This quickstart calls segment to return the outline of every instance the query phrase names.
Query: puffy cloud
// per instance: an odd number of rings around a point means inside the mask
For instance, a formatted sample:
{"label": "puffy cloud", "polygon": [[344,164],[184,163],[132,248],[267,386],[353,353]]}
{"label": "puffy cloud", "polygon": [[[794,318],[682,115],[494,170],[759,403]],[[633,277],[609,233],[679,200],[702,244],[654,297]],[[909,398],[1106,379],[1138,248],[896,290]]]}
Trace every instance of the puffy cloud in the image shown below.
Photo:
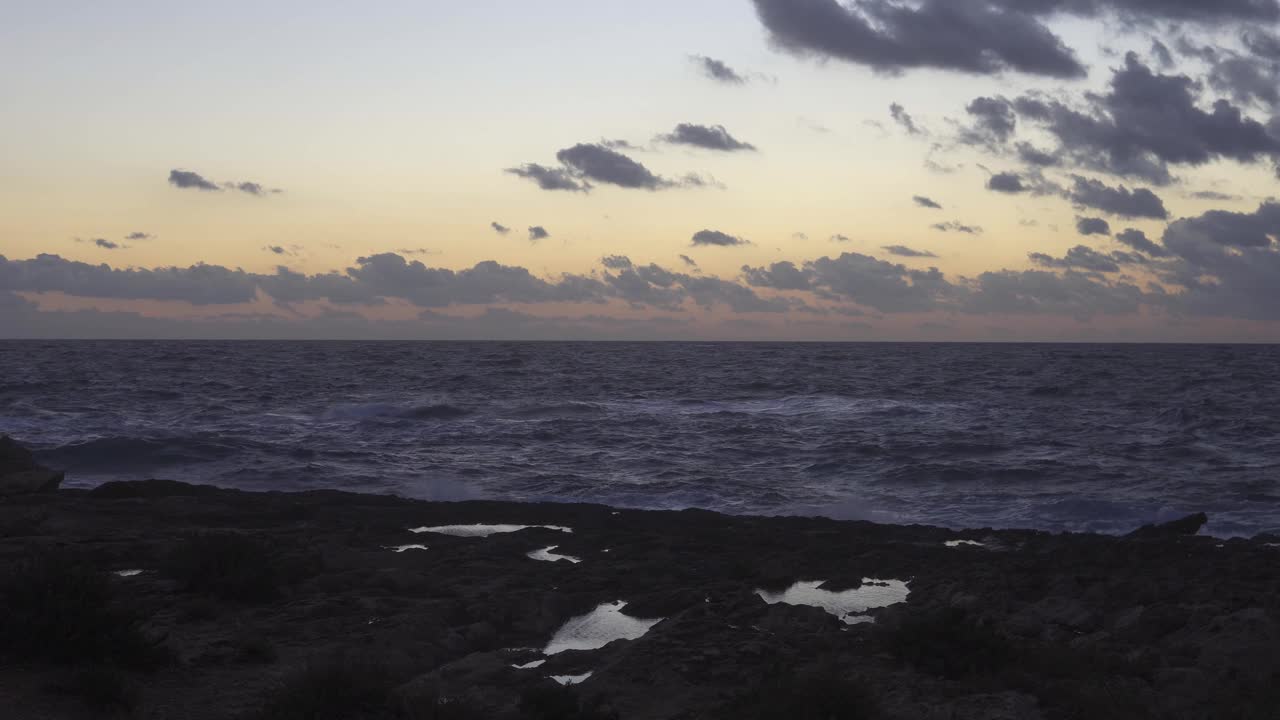
{"label": "puffy cloud", "polygon": [[118,243],[102,238],[97,238],[92,241],[94,245],[100,248],[108,250],[115,250],[127,247]]}
{"label": "puffy cloud", "polygon": [[1199,166],[1221,157],[1247,163],[1280,154],[1280,140],[1258,121],[1245,117],[1241,109],[1223,98],[1214,102],[1210,112],[1198,107],[1198,84],[1185,75],[1156,74],[1132,53],[1127,54],[1124,67],[1115,70],[1108,94],[1091,97],[1087,111],[1077,110],[1060,101],[1029,95],[1018,98],[1014,104],[1020,116],[1041,124],[1059,141],[1059,152],[1083,167],[1123,176],[1137,177],[1162,186],[1172,182],[1169,165]]}
{"label": "puffy cloud", "polygon": [[1103,273],[1119,271],[1119,266],[1114,258],[1082,245],[1077,245],[1069,250],[1063,258],[1057,258],[1041,253],[1030,253],[1028,257],[1036,264],[1044,267],[1080,270]]}
{"label": "puffy cloud", "polygon": [[1168,253],[1165,249],[1152,241],[1140,230],[1129,228],[1119,233],[1114,237],[1117,241],[1141,253],[1158,258],[1166,257]]}
{"label": "puffy cloud", "polygon": [[745,84],[748,79],[722,61],[703,55],[692,55],[691,59],[707,77],[724,84],[737,85]]}
{"label": "puffy cloud", "polygon": [[687,145],[712,150],[727,152],[756,150],[755,146],[735,139],[722,125],[708,126],[686,123],[679,123],[671,133],[659,136],[660,140],[668,143]]}
{"label": "puffy cloud", "polygon": [[1162,280],[1182,289],[1161,297],[1169,309],[1178,313],[1263,320],[1280,320],[1280,212],[1280,203],[1266,201],[1253,213],[1211,211],[1199,216],[1177,220],[1167,227],[1162,240],[1171,257]]}
{"label": "puffy cloud", "polygon": [[589,183],[580,181],[571,171],[565,168],[553,168],[534,163],[528,163],[521,166],[506,169],[505,172],[535,182],[539,188],[549,191],[587,192],[592,188]]}
{"label": "puffy cloud", "polygon": [[1109,223],[1105,219],[1090,217],[1081,217],[1077,219],[1076,228],[1079,234],[1086,236],[1095,235],[1110,235],[1111,231]]}
{"label": "puffy cloud", "polygon": [[1024,142],[1017,143],[1016,149],[1019,159],[1025,164],[1041,168],[1054,166],[1060,164],[1060,158],[1055,154],[1043,151],[1028,143]]}
{"label": "puffy cloud", "polygon": [[942,209],[942,205],[928,197],[919,195],[913,196],[913,202],[918,206],[931,209]]}
{"label": "puffy cloud", "polygon": [[916,250],[906,246],[898,245],[893,245],[889,246],[884,246],[883,249],[892,255],[903,257],[918,258],[934,258],[938,257],[933,252]]}
{"label": "puffy cloud", "polygon": [[934,229],[943,232],[952,232],[975,235],[983,232],[982,228],[978,226],[972,226],[961,223],[957,221],[946,221],[948,222],[937,223],[931,226]]}
{"label": "puffy cloud", "polygon": [[650,172],[645,166],[620,153],[597,144],[579,144],[559,151],[556,156],[561,163],[586,179],[630,189],[656,190],[674,184]]}
{"label": "puffy cloud", "polygon": [[1126,282],[1109,282],[1092,273],[1083,273],[1070,270],[1061,274],[1042,270],[1016,271],[984,272],[976,278],[961,305],[963,312],[983,314],[1025,314],[1068,315],[1084,321],[1097,315],[1121,315],[1136,312],[1143,302],[1143,293],[1138,287]]}
{"label": "puffy cloud", "polygon": [[693,234],[691,241],[691,246],[718,246],[722,247],[746,245],[751,244],[747,240],[715,230],[703,229]]}
{"label": "puffy cloud", "polygon": [[195,189],[205,191],[220,191],[221,187],[215,183],[206,179],[198,173],[184,170],[174,169],[169,173],[168,182],[172,185],[181,189]]}
{"label": "puffy cloud", "polygon": [[1016,114],[1010,101],[1001,97],[979,97],[970,102],[965,111],[973,118],[973,126],[963,130],[960,135],[960,142],[972,145],[999,146],[1007,142],[1016,131]]}
{"label": "puffy cloud", "polygon": [[527,228],[529,242],[536,242],[550,237],[550,233],[542,226],[531,226]]}
{"label": "puffy cloud", "polygon": [[890,104],[890,114],[893,120],[910,135],[924,135],[929,133],[917,125],[912,117],[901,104],[895,103]]}
{"label": "puffy cloud", "polygon": [[1162,200],[1150,190],[1143,188],[1131,190],[1123,185],[1113,188],[1097,180],[1077,176],[1073,176],[1074,185],[1069,194],[1070,200],[1079,205],[1122,217],[1135,218],[1168,219],[1168,213]]}
{"label": "puffy cloud", "polygon": [[1033,16],[1035,0],[1025,0],[1012,9],[1007,2],[957,2],[953,0],[930,0],[909,4],[885,0],[863,0],[855,4],[828,0],[752,0],[758,16],[776,46],[797,55],[846,61],[886,72],[918,68],[933,68],[978,74],[995,74],[1008,70],[1054,77],[1081,77],[1086,71],[1063,41]]}
{"label": "puffy cloud", "polygon": [[1023,182],[1021,176],[1015,173],[1002,172],[992,175],[989,179],[986,186],[989,189],[998,192],[1009,194],[1016,194],[1025,192],[1029,189]]}
{"label": "puffy cloud", "polygon": [[812,272],[805,270],[801,270],[793,263],[789,261],[780,261],[765,267],[755,268],[748,266],[742,266],[742,273],[745,280],[752,286],[783,290],[809,290],[812,286]]}

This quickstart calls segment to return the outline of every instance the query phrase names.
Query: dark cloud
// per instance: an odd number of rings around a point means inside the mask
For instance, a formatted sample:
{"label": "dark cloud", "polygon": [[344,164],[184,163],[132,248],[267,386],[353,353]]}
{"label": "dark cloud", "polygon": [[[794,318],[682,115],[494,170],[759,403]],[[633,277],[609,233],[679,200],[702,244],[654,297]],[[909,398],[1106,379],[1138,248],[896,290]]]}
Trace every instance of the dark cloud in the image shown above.
{"label": "dark cloud", "polygon": [[650,172],[645,166],[620,153],[597,144],[580,144],[561,150],[556,155],[558,161],[585,179],[631,189],[657,190],[674,184]]}
{"label": "dark cloud", "polygon": [[113,250],[121,249],[127,246],[102,238],[97,238],[92,241],[94,245],[102,249]]}
{"label": "dark cloud", "polygon": [[264,249],[272,253],[279,255],[283,255],[288,254],[288,250],[282,246],[276,245],[268,245]]}
{"label": "dark cloud", "polygon": [[1131,190],[1122,185],[1114,188],[1099,181],[1078,176],[1073,176],[1074,185],[1069,194],[1069,199],[1078,205],[1102,211],[1114,215],[1127,218],[1167,219],[1169,215],[1162,200],[1150,190],[1143,188]]}
{"label": "dark cloud", "polygon": [[722,246],[720,247],[746,245],[751,244],[747,240],[718,231],[706,229],[703,229],[693,234],[691,241],[691,246]]}
{"label": "dark cloud", "polygon": [[909,5],[888,0],[863,0],[853,5],[835,0],[752,0],[758,15],[775,45],[796,55],[841,60],[888,72],[919,68],[933,68],[979,74],[996,74],[1007,70],[1054,77],[1073,78],[1085,75],[1085,69],[1062,40],[1037,19],[1033,12],[1048,12],[1030,0],[1010,9],[1010,2],[956,2],[952,0],[927,0]]}
{"label": "dark cloud", "polygon": [[1196,315],[1235,317],[1260,320],[1280,320],[1280,222],[1280,203],[1268,201],[1252,213],[1210,211],[1200,216],[1176,220],[1165,229],[1163,244],[1173,258],[1162,278],[1163,282],[1182,287],[1181,291],[1164,297],[1165,304],[1174,312]]}
{"label": "dark cloud", "polygon": [[216,184],[206,179],[197,173],[189,171],[175,169],[170,171],[168,182],[175,187],[182,189],[195,189],[205,191],[219,191],[222,189]]}
{"label": "dark cloud", "polygon": [[244,193],[259,196],[263,196],[282,193],[283,190],[276,188],[266,188],[260,184],[255,182],[226,182],[223,187],[232,190],[237,190]]}
{"label": "dark cloud", "polygon": [[642,148],[624,139],[600,139],[599,144],[604,147],[615,150],[636,151],[642,151]]}
{"label": "dark cloud", "polygon": [[919,258],[934,258],[938,257],[933,252],[916,250],[906,246],[898,245],[893,245],[889,246],[884,246],[883,249],[892,255],[904,257]]}
{"label": "dark cloud", "polygon": [[937,269],[911,270],[900,264],[891,263],[858,253],[845,253],[837,258],[824,257],[807,263],[805,268],[812,276],[812,285],[823,294],[886,313],[927,311],[938,307],[943,300],[957,294],[957,288],[945,280]]}
{"label": "dark cloud", "polygon": [[812,273],[808,271],[803,271],[790,261],[783,261],[774,263],[767,267],[754,268],[749,266],[743,266],[741,270],[744,278],[749,284],[755,287],[762,287],[780,290],[792,290],[796,291],[812,289]]}
{"label": "dark cloud", "polygon": [[917,205],[921,207],[933,209],[942,209],[942,205],[928,197],[917,195],[913,197],[913,202]]}
{"label": "dark cloud", "polygon": [[1169,69],[1173,67],[1175,63],[1171,52],[1167,46],[1162,42],[1158,40],[1153,40],[1151,53],[1163,69]]}
{"label": "dark cloud", "polygon": [[734,70],[724,62],[707,56],[699,55],[692,55],[691,59],[707,77],[724,84],[737,85],[746,84],[747,78]]}
{"label": "dark cloud", "polygon": [[1079,234],[1086,236],[1095,235],[1111,235],[1110,224],[1105,220],[1100,218],[1086,217],[1077,218],[1076,228]]}
{"label": "dark cloud", "polygon": [[1129,228],[1115,235],[1117,241],[1137,251],[1152,257],[1160,258],[1169,255],[1166,250],[1152,241],[1140,230]]}
{"label": "dark cloud", "polygon": [[588,192],[591,188],[590,184],[579,180],[572,172],[564,168],[552,168],[533,163],[528,163],[518,167],[505,169],[505,172],[534,181],[541,189],[551,191]]}
{"label": "dark cloud", "polygon": [[938,223],[931,226],[934,229],[943,232],[954,232],[966,234],[981,234],[984,230],[978,226],[971,226],[955,221],[947,221],[949,222]]}
{"label": "dark cloud", "polygon": [[1065,315],[1084,321],[1098,315],[1121,315],[1136,312],[1142,304],[1143,294],[1136,286],[1123,282],[1110,283],[1095,273],[1069,270],[1061,274],[1043,270],[1013,271],[984,272],[976,278],[961,305],[963,312],[981,314]]}
{"label": "dark cloud", "polygon": [[1027,192],[1029,188],[1023,183],[1021,176],[1015,173],[1002,172],[992,175],[989,179],[986,186],[989,189],[998,192],[1009,194],[1015,194]]}
{"label": "dark cloud", "polygon": [[1271,135],[1263,124],[1244,116],[1242,110],[1225,99],[1216,100],[1207,113],[1198,106],[1199,85],[1187,76],[1156,74],[1129,52],[1124,67],[1114,71],[1108,94],[1091,97],[1088,109],[1081,111],[1059,101],[1023,95],[1014,102],[1019,115],[1042,124],[1059,142],[1059,151],[1083,167],[1118,175],[1141,178],[1161,186],[1172,182],[1169,165],[1199,166],[1221,157],[1247,163],[1280,154],[1280,139]]}
{"label": "dark cloud", "polygon": [[490,224],[491,229],[493,229],[497,233],[501,235],[505,235],[510,234],[511,228],[501,224],[496,221],[492,221]]}
{"label": "dark cloud", "polygon": [[1270,106],[1280,105],[1280,61],[1233,55],[1219,60],[1214,64],[1208,78],[1209,86],[1239,103],[1247,104],[1257,102]]}
{"label": "dark cloud", "polygon": [[708,126],[686,123],[682,123],[677,125],[671,133],[659,136],[660,140],[668,143],[692,146],[712,150],[727,152],[757,150],[753,145],[737,140],[722,125]]}
{"label": "dark cloud", "polygon": [[678,257],[686,266],[696,268],[698,267],[698,263],[690,257],[681,253]]}
{"label": "dark cloud", "polygon": [[960,141],[966,144],[994,147],[1005,144],[1015,133],[1017,119],[1012,104],[1007,99],[1000,97],[979,97],[970,102],[965,111],[973,118],[973,125],[963,130],[960,135]]}
{"label": "dark cloud", "polygon": [[1216,201],[1233,201],[1240,200],[1241,196],[1215,191],[1208,190],[1204,191],[1198,191],[1191,193],[1191,197],[1196,199]]}
{"label": "dark cloud", "polygon": [[531,226],[527,228],[529,242],[536,242],[550,237],[550,233],[542,226]]}
{"label": "dark cloud", "polygon": [[125,236],[125,240],[136,241],[143,241],[155,239],[155,236],[141,231],[135,231]]}
{"label": "dark cloud", "polygon": [[1060,159],[1057,155],[1040,150],[1029,143],[1021,142],[1017,144],[1016,149],[1019,159],[1023,162],[1029,165],[1039,167],[1049,167],[1059,165]]}
{"label": "dark cloud", "polygon": [[928,133],[916,124],[912,116],[907,112],[903,106],[897,103],[890,104],[890,114],[893,120],[910,135],[924,135]]}
{"label": "dark cloud", "polygon": [[829,240],[833,242],[845,243],[852,242],[851,238],[843,234],[835,234],[830,236]]}
{"label": "dark cloud", "polygon": [[1119,266],[1113,258],[1086,246],[1078,245],[1069,250],[1063,258],[1055,258],[1042,253],[1030,253],[1028,257],[1035,263],[1044,267],[1079,270],[1104,273],[1120,271]]}

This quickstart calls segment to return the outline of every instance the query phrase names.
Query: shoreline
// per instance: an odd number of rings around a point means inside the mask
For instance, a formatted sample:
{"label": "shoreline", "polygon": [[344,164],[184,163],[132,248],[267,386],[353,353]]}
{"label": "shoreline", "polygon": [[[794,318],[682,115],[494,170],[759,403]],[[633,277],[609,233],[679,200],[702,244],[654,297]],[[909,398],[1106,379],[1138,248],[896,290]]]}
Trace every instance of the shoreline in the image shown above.
{"label": "shoreline", "polygon": [[[137,616],[131,621],[167,658],[154,667],[136,668],[114,655],[70,661],[38,656],[0,665],[0,703],[16,709],[12,717],[98,717],[83,690],[49,691],[72,668],[116,668],[115,680],[133,691],[114,709],[147,718],[288,717],[320,668],[350,685],[373,663],[378,689],[348,702],[378,705],[346,712],[364,717],[582,717],[663,718],[767,717],[760,708],[778,707],[801,719],[809,702],[853,703],[879,718],[1264,717],[1274,706],[1280,664],[1280,538],[1222,539],[1193,535],[1198,519],[1122,536],[888,525],[821,518],[736,516],[704,511],[623,510],[597,505],[478,500],[435,502],[330,490],[258,493],[165,481],[144,481],[13,497],[0,501],[0,568],[7,572],[53,552],[106,577],[112,605]],[[596,649],[541,653],[566,624],[621,600],[623,619],[655,622],[643,634]],[[530,527],[480,536],[458,536],[411,529],[501,523]],[[539,693],[580,706],[579,715],[529,715]],[[865,608],[867,596],[885,598],[896,580],[908,593]],[[438,709],[442,701],[458,715],[423,715],[423,703]],[[581,560],[535,560],[537,552]]]}

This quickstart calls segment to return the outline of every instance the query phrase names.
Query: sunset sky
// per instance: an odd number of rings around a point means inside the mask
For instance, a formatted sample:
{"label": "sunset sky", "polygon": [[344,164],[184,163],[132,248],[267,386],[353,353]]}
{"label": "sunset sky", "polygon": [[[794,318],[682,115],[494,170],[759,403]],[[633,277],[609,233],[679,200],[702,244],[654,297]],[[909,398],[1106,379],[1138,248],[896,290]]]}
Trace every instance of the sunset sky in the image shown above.
{"label": "sunset sky", "polygon": [[138,1],[8,3],[0,15],[0,337],[57,337],[1280,341],[1280,203],[1275,203],[1280,142],[1280,7],[1275,0],[781,0],[466,2],[229,2],[200,4]]}

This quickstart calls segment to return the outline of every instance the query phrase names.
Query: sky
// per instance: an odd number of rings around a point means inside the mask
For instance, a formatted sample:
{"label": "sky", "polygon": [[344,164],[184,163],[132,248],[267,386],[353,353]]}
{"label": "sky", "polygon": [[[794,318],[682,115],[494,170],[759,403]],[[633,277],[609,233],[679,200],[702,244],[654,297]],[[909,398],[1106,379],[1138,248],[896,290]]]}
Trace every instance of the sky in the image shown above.
{"label": "sky", "polygon": [[1274,200],[1280,154],[1280,0],[742,0],[379,2],[94,3],[59,0],[0,6],[0,306],[0,337],[471,339],[607,339],[1280,342],[1280,202]]}

